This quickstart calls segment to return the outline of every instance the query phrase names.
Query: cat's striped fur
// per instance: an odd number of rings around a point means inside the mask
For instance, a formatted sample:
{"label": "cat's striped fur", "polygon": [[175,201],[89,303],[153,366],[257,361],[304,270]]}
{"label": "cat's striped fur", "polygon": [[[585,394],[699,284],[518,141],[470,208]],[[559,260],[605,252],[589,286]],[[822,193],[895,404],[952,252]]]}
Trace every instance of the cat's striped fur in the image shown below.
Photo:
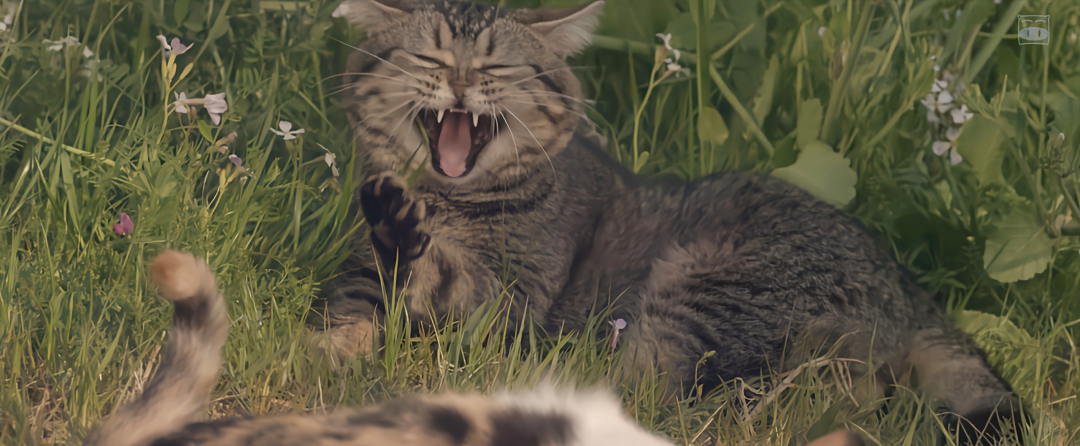
{"label": "cat's striped fur", "polygon": [[[206,263],[187,253],[164,251],[149,265],[159,293],[174,304],[174,317],[160,367],[141,395],[124,405],[84,440],[84,446],[232,446],[247,445],[270,446],[569,446],[672,446],[670,442],[644,430],[623,413],[617,399],[603,390],[576,390],[546,386],[527,391],[490,396],[450,393],[404,397],[370,407],[342,409],[327,415],[282,415],[201,421],[222,362],[222,351],[230,324],[224,300]],[[838,432],[815,441],[809,446],[862,446],[861,438],[851,433]]]}
{"label": "cat's striped fur", "polygon": [[338,410],[328,415],[285,415],[198,421],[204,414],[222,362],[222,350],[230,324],[224,301],[206,264],[189,254],[165,250],[149,267],[160,294],[174,304],[174,318],[160,367],[141,395],[121,407],[83,442],[88,446],[120,446],[241,445],[280,446],[290,445],[425,446],[600,446],[614,444],[629,446],[669,446],[673,444],[644,430],[623,413],[617,399],[603,390],[578,391],[547,386],[528,391],[489,396],[452,393],[408,396],[374,406]]}
{"label": "cat's striped fur", "polygon": [[[360,189],[359,202],[372,229],[326,289],[330,352],[337,354],[368,352],[377,342],[383,285],[398,287],[414,320],[470,311],[499,295],[505,283],[511,283],[513,321],[532,322],[551,331],[581,329],[588,313],[618,298],[615,315],[629,321],[622,343],[630,360],[640,368],[657,367],[674,380],[673,388],[693,382],[699,358],[713,350],[700,372],[709,385],[723,379],[760,375],[766,367],[781,370],[806,361],[809,348],[825,347],[847,334],[844,356],[868,362],[886,379],[914,366],[924,388],[967,420],[967,437],[988,426],[996,433],[998,419],[1019,420],[1020,400],[987,363],[978,348],[855,220],[794,186],[759,174],[730,172],[686,184],[654,184],[629,174],[578,131],[583,98],[564,58],[585,48],[601,13],[602,1],[570,10],[512,10],[455,0],[344,0],[341,12],[353,23],[367,29],[367,38],[349,60],[344,99],[369,179]],[[411,187],[395,173],[406,167],[423,169]],[[399,283],[380,284],[379,267],[388,278],[395,267]]]}

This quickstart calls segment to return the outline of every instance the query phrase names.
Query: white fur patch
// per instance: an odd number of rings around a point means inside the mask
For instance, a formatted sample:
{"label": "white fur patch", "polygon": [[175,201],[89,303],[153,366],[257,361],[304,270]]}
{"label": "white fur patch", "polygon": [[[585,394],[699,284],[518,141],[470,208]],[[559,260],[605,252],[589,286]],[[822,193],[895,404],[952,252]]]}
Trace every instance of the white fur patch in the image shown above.
{"label": "white fur patch", "polygon": [[647,431],[641,427],[624,412],[618,399],[608,391],[600,388],[584,389],[560,388],[550,384],[540,384],[531,390],[501,394],[496,397],[498,401],[511,407],[526,411],[541,413],[556,413],[566,416],[573,425],[574,438],[570,444],[578,446],[605,446],[609,445],[630,446],[671,446],[673,443]]}

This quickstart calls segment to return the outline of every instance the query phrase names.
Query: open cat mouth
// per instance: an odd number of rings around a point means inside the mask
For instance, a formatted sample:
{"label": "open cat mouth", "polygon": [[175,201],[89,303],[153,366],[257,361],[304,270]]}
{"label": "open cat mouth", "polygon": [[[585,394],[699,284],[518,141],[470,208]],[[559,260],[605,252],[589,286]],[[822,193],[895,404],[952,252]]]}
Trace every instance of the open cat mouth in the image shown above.
{"label": "open cat mouth", "polygon": [[491,140],[494,132],[494,123],[490,115],[482,114],[478,115],[464,110],[440,110],[426,109],[420,113],[418,119],[427,134],[431,153],[432,166],[441,174],[454,178],[461,177],[471,171],[478,155]]}

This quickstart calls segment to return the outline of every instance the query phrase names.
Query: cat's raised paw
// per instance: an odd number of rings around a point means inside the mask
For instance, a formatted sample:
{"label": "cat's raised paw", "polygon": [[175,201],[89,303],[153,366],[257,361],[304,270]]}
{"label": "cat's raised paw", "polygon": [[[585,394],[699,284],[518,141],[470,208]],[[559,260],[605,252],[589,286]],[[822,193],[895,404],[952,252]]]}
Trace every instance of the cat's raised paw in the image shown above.
{"label": "cat's raised paw", "polygon": [[388,262],[393,262],[396,254],[402,260],[411,260],[421,256],[430,242],[430,236],[421,230],[419,226],[427,214],[426,202],[409,198],[407,194],[407,185],[404,179],[393,173],[381,173],[370,178],[361,186],[360,193],[361,207],[369,224],[372,228],[372,242]]}

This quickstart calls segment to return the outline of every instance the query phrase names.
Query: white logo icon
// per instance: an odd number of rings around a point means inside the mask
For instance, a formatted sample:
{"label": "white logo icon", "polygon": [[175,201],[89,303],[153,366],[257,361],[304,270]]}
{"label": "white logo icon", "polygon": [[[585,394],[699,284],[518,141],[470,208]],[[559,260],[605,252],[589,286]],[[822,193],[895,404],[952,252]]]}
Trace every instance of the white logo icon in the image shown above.
{"label": "white logo icon", "polygon": [[1049,15],[1019,15],[1018,28],[1018,40],[1020,45],[1049,45],[1049,28],[1050,24]]}

